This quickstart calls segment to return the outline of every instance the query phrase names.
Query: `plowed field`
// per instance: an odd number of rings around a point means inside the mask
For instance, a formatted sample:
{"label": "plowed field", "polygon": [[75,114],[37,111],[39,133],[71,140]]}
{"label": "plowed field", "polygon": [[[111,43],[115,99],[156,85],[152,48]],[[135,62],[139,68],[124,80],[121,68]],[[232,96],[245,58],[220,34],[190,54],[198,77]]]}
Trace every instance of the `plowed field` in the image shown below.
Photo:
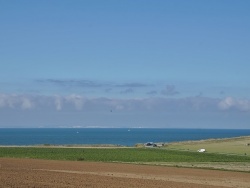
{"label": "plowed field", "polygon": [[245,188],[250,187],[250,173],[235,172],[211,170],[184,168],[142,165],[114,163],[85,162],[65,161],[40,160],[34,159],[20,159],[0,158],[0,187],[6,188],[15,187],[21,188],[38,187],[69,187],[110,188],[134,188],[145,188],[160,187],[186,188],[225,187],[240,187]]}

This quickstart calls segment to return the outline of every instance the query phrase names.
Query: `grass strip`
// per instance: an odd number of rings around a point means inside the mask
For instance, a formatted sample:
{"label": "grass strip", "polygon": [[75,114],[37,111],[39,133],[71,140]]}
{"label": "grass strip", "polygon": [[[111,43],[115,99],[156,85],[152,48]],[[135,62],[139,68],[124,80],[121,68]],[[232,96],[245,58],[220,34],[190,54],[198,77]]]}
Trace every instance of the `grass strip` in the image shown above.
{"label": "grass strip", "polygon": [[224,154],[204,153],[181,151],[163,149],[141,148],[50,148],[28,147],[0,147],[0,157],[13,158],[28,158],[39,159],[60,160],[83,161],[91,161],[114,162],[114,161],[121,162],[250,162],[250,156],[229,156]]}

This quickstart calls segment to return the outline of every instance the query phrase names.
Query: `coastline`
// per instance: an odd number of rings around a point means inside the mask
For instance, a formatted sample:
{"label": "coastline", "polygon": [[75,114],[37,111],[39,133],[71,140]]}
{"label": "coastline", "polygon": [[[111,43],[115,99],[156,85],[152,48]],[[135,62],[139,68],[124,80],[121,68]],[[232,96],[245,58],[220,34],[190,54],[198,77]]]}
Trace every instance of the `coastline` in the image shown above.
{"label": "coastline", "polygon": [[[137,143],[133,146],[128,146],[116,144],[44,144],[24,145],[0,145],[0,147],[32,147],[51,148],[133,148],[144,147],[144,144],[146,143]],[[233,142],[238,141],[244,142],[246,146],[250,146],[250,135],[248,136],[243,136],[224,138],[214,138],[210,139],[192,140],[183,141],[169,142],[156,142],[156,144],[162,144],[166,147],[170,146],[187,145],[191,145],[213,143]]]}
{"label": "coastline", "polygon": [[76,128],[68,129],[33,129],[0,129],[0,145],[7,146],[35,146],[33,145],[41,146],[39,145],[46,146],[59,146],[92,146],[96,147],[100,145],[117,146],[126,146],[133,147],[141,143],[143,144],[149,142],[160,143],[164,143],[169,144],[169,143],[193,141],[197,140],[198,141],[210,139],[220,139],[237,137],[242,136],[250,136],[250,130],[240,130],[242,129],[234,130],[228,129],[224,130],[206,129],[171,129],[167,128],[163,129],[137,129],[130,129],[120,128],[122,129],[114,128],[104,128],[100,129],[96,128],[88,129],[74,129]]}

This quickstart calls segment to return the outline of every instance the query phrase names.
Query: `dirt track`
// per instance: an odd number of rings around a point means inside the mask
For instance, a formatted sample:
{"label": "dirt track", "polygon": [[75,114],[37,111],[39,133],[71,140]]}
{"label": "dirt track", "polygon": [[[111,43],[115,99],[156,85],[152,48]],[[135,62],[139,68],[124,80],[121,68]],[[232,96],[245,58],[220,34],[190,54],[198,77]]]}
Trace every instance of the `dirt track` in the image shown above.
{"label": "dirt track", "polygon": [[12,159],[0,158],[0,187],[6,188],[13,187],[60,187],[98,187],[102,188],[107,187],[119,187],[123,188],[141,187],[145,188],[160,187],[186,188],[190,187],[195,188],[199,187],[203,188],[207,187],[240,187],[245,188],[250,187],[250,173],[209,170],[182,168],[155,166],[109,163],[87,162],[57,161],[26,159]]}

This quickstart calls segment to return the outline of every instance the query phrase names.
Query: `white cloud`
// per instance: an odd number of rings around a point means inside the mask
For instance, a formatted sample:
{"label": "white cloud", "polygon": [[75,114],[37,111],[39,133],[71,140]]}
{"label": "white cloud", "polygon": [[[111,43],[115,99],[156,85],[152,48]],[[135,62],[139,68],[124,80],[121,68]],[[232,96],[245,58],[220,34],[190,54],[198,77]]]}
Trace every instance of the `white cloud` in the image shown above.
{"label": "white cloud", "polygon": [[21,99],[21,108],[24,109],[30,109],[34,107],[34,106],[33,102],[29,99],[25,97]]}
{"label": "white cloud", "polygon": [[224,110],[228,109],[234,105],[234,103],[235,103],[233,98],[229,97],[226,98],[220,101],[218,105],[219,107],[220,108]]}
{"label": "white cloud", "polygon": [[5,95],[4,94],[0,94],[0,108],[3,107],[5,107],[6,103],[5,99]]}
{"label": "white cloud", "polygon": [[0,97],[1,98],[0,101],[0,105],[1,107],[5,107],[14,108],[14,107],[17,103],[17,100],[15,95],[11,95],[1,94]]}
{"label": "white cloud", "polygon": [[57,111],[60,111],[69,107],[69,106],[73,106],[75,110],[82,110],[84,104],[87,99],[82,96],[73,94],[71,95],[65,96],[61,96],[57,95],[53,97],[49,96],[45,99],[41,96],[39,97],[43,98],[42,103],[40,99],[40,105],[42,105],[46,107],[47,104],[47,107],[50,103],[51,99],[53,100],[53,103]]}
{"label": "white cloud", "polygon": [[32,102],[32,98],[27,96],[19,95],[15,95],[11,94],[11,95],[4,94],[0,94],[0,108],[8,107],[9,108],[15,108],[28,109],[32,109],[30,108],[34,107],[34,103]]}
{"label": "white cloud", "polygon": [[81,110],[84,104],[85,100],[83,96],[72,94],[72,95],[65,97],[66,101],[73,104],[77,110]]}
{"label": "white cloud", "polygon": [[59,111],[62,110],[62,100],[60,96],[55,96],[55,101],[54,101],[56,109],[57,110]]}
{"label": "white cloud", "polygon": [[250,101],[248,100],[238,100],[238,106],[241,110],[248,111],[250,110]]}
{"label": "white cloud", "polygon": [[225,110],[232,109],[236,109],[244,111],[249,111],[250,109],[250,100],[242,99],[236,99],[231,97],[228,97],[224,98],[224,99],[220,101],[218,105],[220,109]]}

